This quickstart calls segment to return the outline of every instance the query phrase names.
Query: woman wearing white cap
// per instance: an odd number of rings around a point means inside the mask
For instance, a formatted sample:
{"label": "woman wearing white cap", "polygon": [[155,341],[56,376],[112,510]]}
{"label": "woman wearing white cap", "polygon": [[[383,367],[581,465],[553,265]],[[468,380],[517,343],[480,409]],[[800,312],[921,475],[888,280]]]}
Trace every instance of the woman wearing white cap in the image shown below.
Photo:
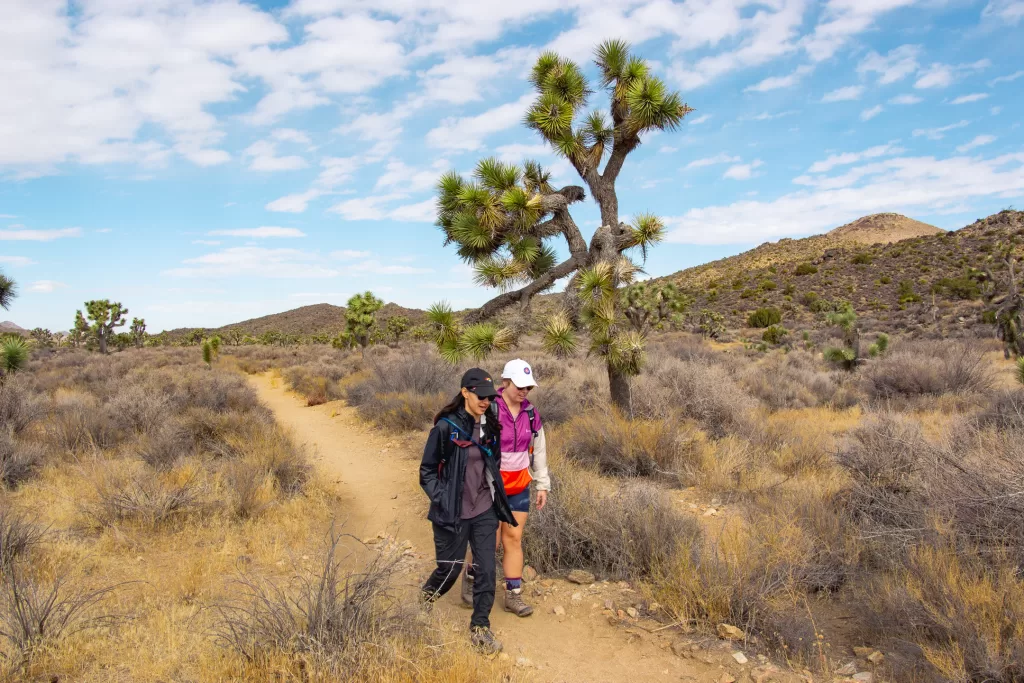
{"label": "woman wearing white cap", "polygon": [[[524,565],[522,534],[530,509],[530,484],[534,481],[537,491],[537,510],[546,506],[550,483],[546,459],[546,444],[541,417],[526,397],[537,384],[531,366],[522,359],[508,361],[502,373],[503,387],[499,389],[496,403],[501,431],[501,475],[511,510],[518,526],[502,523],[499,528],[498,543],[504,548],[503,567],[506,587],[504,609],[521,617],[529,616],[534,610],[522,598],[522,576]],[[462,593],[464,601],[471,602],[473,576],[467,572],[463,579]]]}

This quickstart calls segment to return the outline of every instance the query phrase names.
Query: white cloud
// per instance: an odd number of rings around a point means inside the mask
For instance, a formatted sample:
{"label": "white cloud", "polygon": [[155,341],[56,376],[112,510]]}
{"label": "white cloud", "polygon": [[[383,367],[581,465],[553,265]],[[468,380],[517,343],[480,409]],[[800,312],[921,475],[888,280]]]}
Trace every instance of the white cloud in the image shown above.
{"label": "white cloud", "polygon": [[997,139],[995,136],[989,135],[977,135],[974,139],[967,143],[959,146],[956,148],[958,152],[965,153],[978,147],[990,144]]}
{"label": "white cloud", "polygon": [[864,74],[871,73],[879,73],[878,80],[879,84],[888,84],[900,81],[916,71],[919,65],[917,59],[921,52],[921,47],[917,45],[904,45],[890,51],[884,56],[872,51],[860,63],[857,68],[858,73]]}
{"label": "white cloud", "polygon": [[389,212],[388,217],[394,220],[406,222],[414,222],[433,223],[437,218],[437,203],[436,199],[432,198],[418,203],[400,206]]}
{"label": "white cloud", "polygon": [[514,143],[497,147],[494,151],[499,160],[508,163],[520,163],[526,159],[534,159],[543,157],[554,158],[553,150],[546,143],[538,144],[530,144]]}
{"label": "white cloud", "polygon": [[720,153],[717,155],[699,159],[689,162],[685,168],[688,169],[700,168],[720,164],[733,163],[741,161],[740,157],[736,156],[731,156],[725,153]]}
{"label": "white cloud", "polygon": [[991,63],[987,58],[975,62],[956,65],[934,63],[919,73],[919,77],[913,86],[917,89],[942,88],[948,87],[956,80],[969,73],[987,68]]}
{"label": "white cloud", "polygon": [[990,0],[987,4],[982,13],[982,17],[986,19],[995,19],[1006,23],[1015,24],[1019,23],[1024,16],[1024,0]]}
{"label": "white cloud", "polygon": [[384,264],[377,260],[366,260],[345,268],[345,273],[349,275],[378,274],[376,275],[405,275],[426,274],[434,272],[431,268],[421,268],[403,265]]}
{"label": "white cloud", "polygon": [[248,170],[261,171],[285,171],[305,168],[309,165],[301,156],[293,155],[280,157],[276,156],[276,143],[266,140],[262,140],[254,143],[243,151],[243,156],[250,160]]}
{"label": "white cloud", "polygon": [[288,142],[307,145],[311,144],[311,140],[307,133],[295,129],[287,128],[276,129],[271,132],[271,137],[275,140],[281,142]]}
{"label": "white cloud", "polygon": [[985,99],[990,96],[986,93],[974,93],[965,95],[959,96],[952,101],[952,104],[956,105],[975,102]]}
{"label": "white cloud", "polygon": [[753,116],[741,118],[740,120],[751,120],[758,121],[773,120],[775,119],[793,115],[798,113],[797,111],[793,110],[784,111],[775,113],[763,112]]}
{"label": "white cloud", "polygon": [[860,114],[860,118],[862,121],[866,121],[870,120],[882,112],[885,108],[881,105],[876,105],[876,106],[863,110]]}
{"label": "white cloud", "polygon": [[830,103],[855,100],[860,98],[865,89],[864,86],[856,85],[842,87],[832,91],[823,96],[821,100],[822,103]]}
{"label": "white cloud", "polygon": [[16,267],[21,267],[33,265],[35,262],[27,257],[17,256],[10,256],[0,255],[0,263]]}
{"label": "white cloud", "polygon": [[432,198],[418,203],[389,208],[386,206],[395,201],[406,197],[405,193],[392,193],[388,194],[368,196],[344,201],[331,207],[328,211],[339,214],[343,219],[349,221],[372,220],[383,220],[388,219],[405,222],[433,222],[436,218],[436,200]]}
{"label": "white cloud", "polygon": [[1000,114],[1002,110],[1002,106],[995,106],[990,108],[990,114],[994,116],[996,116]]}
{"label": "white cloud", "polygon": [[1024,153],[1004,155],[987,160],[956,157],[941,159],[930,157],[903,157],[877,162],[856,168],[840,177],[821,179],[809,189],[787,194],[770,201],[740,201],[733,204],[692,209],[682,216],[666,218],[669,229],[668,241],[703,244],[724,244],[747,243],[820,232],[867,214],[892,211],[914,214],[937,213],[981,197],[1018,198],[1024,191]]}
{"label": "white cloud", "polygon": [[922,98],[911,94],[904,94],[892,98],[889,100],[890,104],[901,105],[911,105],[918,104],[924,100]]}
{"label": "white cloud", "polygon": [[659,153],[664,154],[669,154],[677,152],[680,148],[673,146],[666,146],[659,147]]}
{"label": "white cloud", "polygon": [[224,250],[185,260],[184,266],[163,271],[166,275],[189,278],[250,276],[277,278],[316,278],[335,277],[341,272],[324,264],[317,253],[288,248],[273,249],[260,247],[232,247]]}
{"label": "white cloud", "polygon": [[350,250],[344,250],[332,251],[329,255],[331,258],[344,260],[355,259],[361,259],[371,257],[371,252],[366,251]]}
{"label": "white cloud", "polygon": [[938,140],[943,138],[945,133],[952,130],[964,127],[970,124],[966,119],[959,122],[942,127],[926,129],[915,129],[912,134],[915,138],[923,136],[931,140]]}
{"label": "white cloud", "polygon": [[417,192],[432,188],[435,186],[440,176],[448,166],[447,162],[443,160],[436,161],[430,169],[418,170],[408,166],[399,160],[391,160],[386,166],[385,172],[377,179],[374,189],[379,190],[383,188],[397,188],[410,192]]}
{"label": "white cloud", "polygon": [[868,1],[848,0],[828,0],[825,4],[822,15],[813,33],[802,39],[801,44],[811,58],[819,62],[829,59],[841,49],[856,35],[873,27],[876,20],[886,13],[904,6],[912,5],[916,0],[872,0]]}
{"label": "white cloud", "polygon": [[192,244],[202,245],[209,246],[219,246],[221,243],[221,241],[215,240],[208,240],[198,239],[196,240],[192,240]]}
{"label": "white cloud", "polygon": [[63,238],[74,237],[80,237],[83,231],[78,227],[72,228],[49,230],[26,229],[22,226],[17,226],[11,225],[12,229],[0,230],[0,241],[50,241]]}
{"label": "white cloud", "polygon": [[526,69],[536,54],[535,48],[508,47],[500,49],[493,54],[469,56],[464,54],[450,55],[443,61],[418,74],[422,91],[422,102],[416,101],[413,106],[434,102],[461,104],[483,100],[485,96],[497,92],[497,85],[510,76],[517,76]]}
{"label": "white cloud", "polygon": [[795,85],[801,80],[803,76],[813,71],[813,67],[806,65],[802,65],[788,75],[768,77],[757,83],[744,89],[745,92],[766,92],[791,87]]}
{"label": "white cloud", "polygon": [[426,140],[428,146],[454,151],[473,151],[482,148],[485,137],[520,124],[528,108],[534,99],[534,94],[527,94],[513,102],[504,104],[477,115],[459,118],[448,118],[442,121],[440,125],[427,133]]}
{"label": "white cloud", "polygon": [[51,293],[58,289],[67,287],[67,285],[61,282],[50,280],[39,280],[30,284],[27,288],[27,292],[38,293]]}
{"label": "white cloud", "polygon": [[17,216],[12,214],[0,214],[0,219],[12,219],[17,218]]}
{"label": "white cloud", "polygon": [[809,169],[809,173],[826,173],[839,165],[849,165],[867,159],[903,153],[905,150],[892,143],[875,146],[860,152],[831,155],[825,160],[814,163]]}
{"label": "white cloud", "polygon": [[747,180],[755,176],[752,170],[764,165],[759,159],[747,164],[738,164],[730,167],[722,176],[724,179]]}
{"label": "white cloud", "polygon": [[316,189],[312,189],[305,192],[288,195],[277,199],[266,204],[264,208],[269,211],[275,212],[298,213],[304,212],[307,208],[309,202],[321,196],[323,192]]}
{"label": "white cloud", "polygon": [[703,114],[703,115],[690,119],[686,119],[686,122],[690,125],[699,125],[704,123],[708,121],[712,116],[711,114]]}
{"label": "white cloud", "polygon": [[1024,70],[1020,70],[1005,76],[1001,76],[989,81],[989,86],[994,86],[1001,83],[1008,82],[1012,82],[1024,76]]}
{"label": "white cloud", "polygon": [[219,230],[210,231],[207,235],[216,236],[225,236],[242,237],[258,239],[267,238],[291,238],[306,237],[305,233],[298,229],[274,226],[262,226],[255,228],[241,229]]}

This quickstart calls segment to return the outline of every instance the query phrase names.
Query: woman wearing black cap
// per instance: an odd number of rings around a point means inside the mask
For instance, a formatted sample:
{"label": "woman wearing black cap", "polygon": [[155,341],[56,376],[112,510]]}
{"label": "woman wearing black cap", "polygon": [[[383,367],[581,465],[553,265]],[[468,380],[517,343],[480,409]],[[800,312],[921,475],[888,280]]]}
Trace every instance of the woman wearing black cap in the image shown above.
{"label": "woman wearing black cap", "polygon": [[471,638],[473,645],[487,652],[499,652],[503,647],[490,630],[489,616],[495,597],[495,557],[496,535],[499,521],[516,526],[503,485],[500,469],[500,427],[497,419],[488,413],[492,400],[497,395],[490,374],[476,367],[462,377],[460,393],[437,414],[426,444],[420,470],[420,483],[430,500],[428,518],[433,524],[437,567],[422,588],[423,599],[429,605],[449,591],[461,575],[468,543],[472,551],[474,581]]}

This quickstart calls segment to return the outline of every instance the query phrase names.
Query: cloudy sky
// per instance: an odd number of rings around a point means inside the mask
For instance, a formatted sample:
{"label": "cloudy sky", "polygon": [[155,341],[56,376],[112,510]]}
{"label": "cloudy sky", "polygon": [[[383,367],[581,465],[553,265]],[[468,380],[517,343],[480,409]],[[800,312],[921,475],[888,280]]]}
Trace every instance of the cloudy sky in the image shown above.
{"label": "cloudy sky", "polygon": [[[549,47],[588,64],[595,43],[614,37],[627,39],[694,108],[680,131],[649,136],[628,161],[618,183],[622,214],[657,211],[671,228],[669,242],[657,248],[646,265],[657,276],[773,240],[821,232],[865,214],[895,210],[949,229],[1024,200],[1024,40],[1024,0],[572,0],[301,0],[253,3],[224,0],[6,0],[0,38],[0,268],[19,283],[21,295],[5,316],[25,327],[67,329],[86,298],[119,299],[153,331],[180,326],[213,326],[312,303],[343,303],[351,293],[371,288],[385,299],[419,308],[445,298],[459,308],[487,300],[433,225],[433,182],[446,169],[468,171],[482,155],[547,162],[561,183],[578,182],[520,122],[531,95],[525,76],[538,52]],[[596,227],[597,212],[591,202],[574,213],[588,232]]]}

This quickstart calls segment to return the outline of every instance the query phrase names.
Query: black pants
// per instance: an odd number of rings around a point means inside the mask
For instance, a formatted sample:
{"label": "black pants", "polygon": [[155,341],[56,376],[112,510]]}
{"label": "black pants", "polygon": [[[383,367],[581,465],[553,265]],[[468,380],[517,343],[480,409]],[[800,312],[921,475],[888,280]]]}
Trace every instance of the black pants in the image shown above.
{"label": "black pants", "polygon": [[496,568],[495,564],[496,538],[498,519],[492,506],[485,512],[471,519],[462,520],[457,530],[447,529],[434,523],[433,528],[437,566],[422,588],[425,593],[433,595],[435,599],[447,593],[459,578],[465,563],[467,543],[472,550],[473,564],[473,613],[470,626],[490,627],[489,617],[495,597]]}

